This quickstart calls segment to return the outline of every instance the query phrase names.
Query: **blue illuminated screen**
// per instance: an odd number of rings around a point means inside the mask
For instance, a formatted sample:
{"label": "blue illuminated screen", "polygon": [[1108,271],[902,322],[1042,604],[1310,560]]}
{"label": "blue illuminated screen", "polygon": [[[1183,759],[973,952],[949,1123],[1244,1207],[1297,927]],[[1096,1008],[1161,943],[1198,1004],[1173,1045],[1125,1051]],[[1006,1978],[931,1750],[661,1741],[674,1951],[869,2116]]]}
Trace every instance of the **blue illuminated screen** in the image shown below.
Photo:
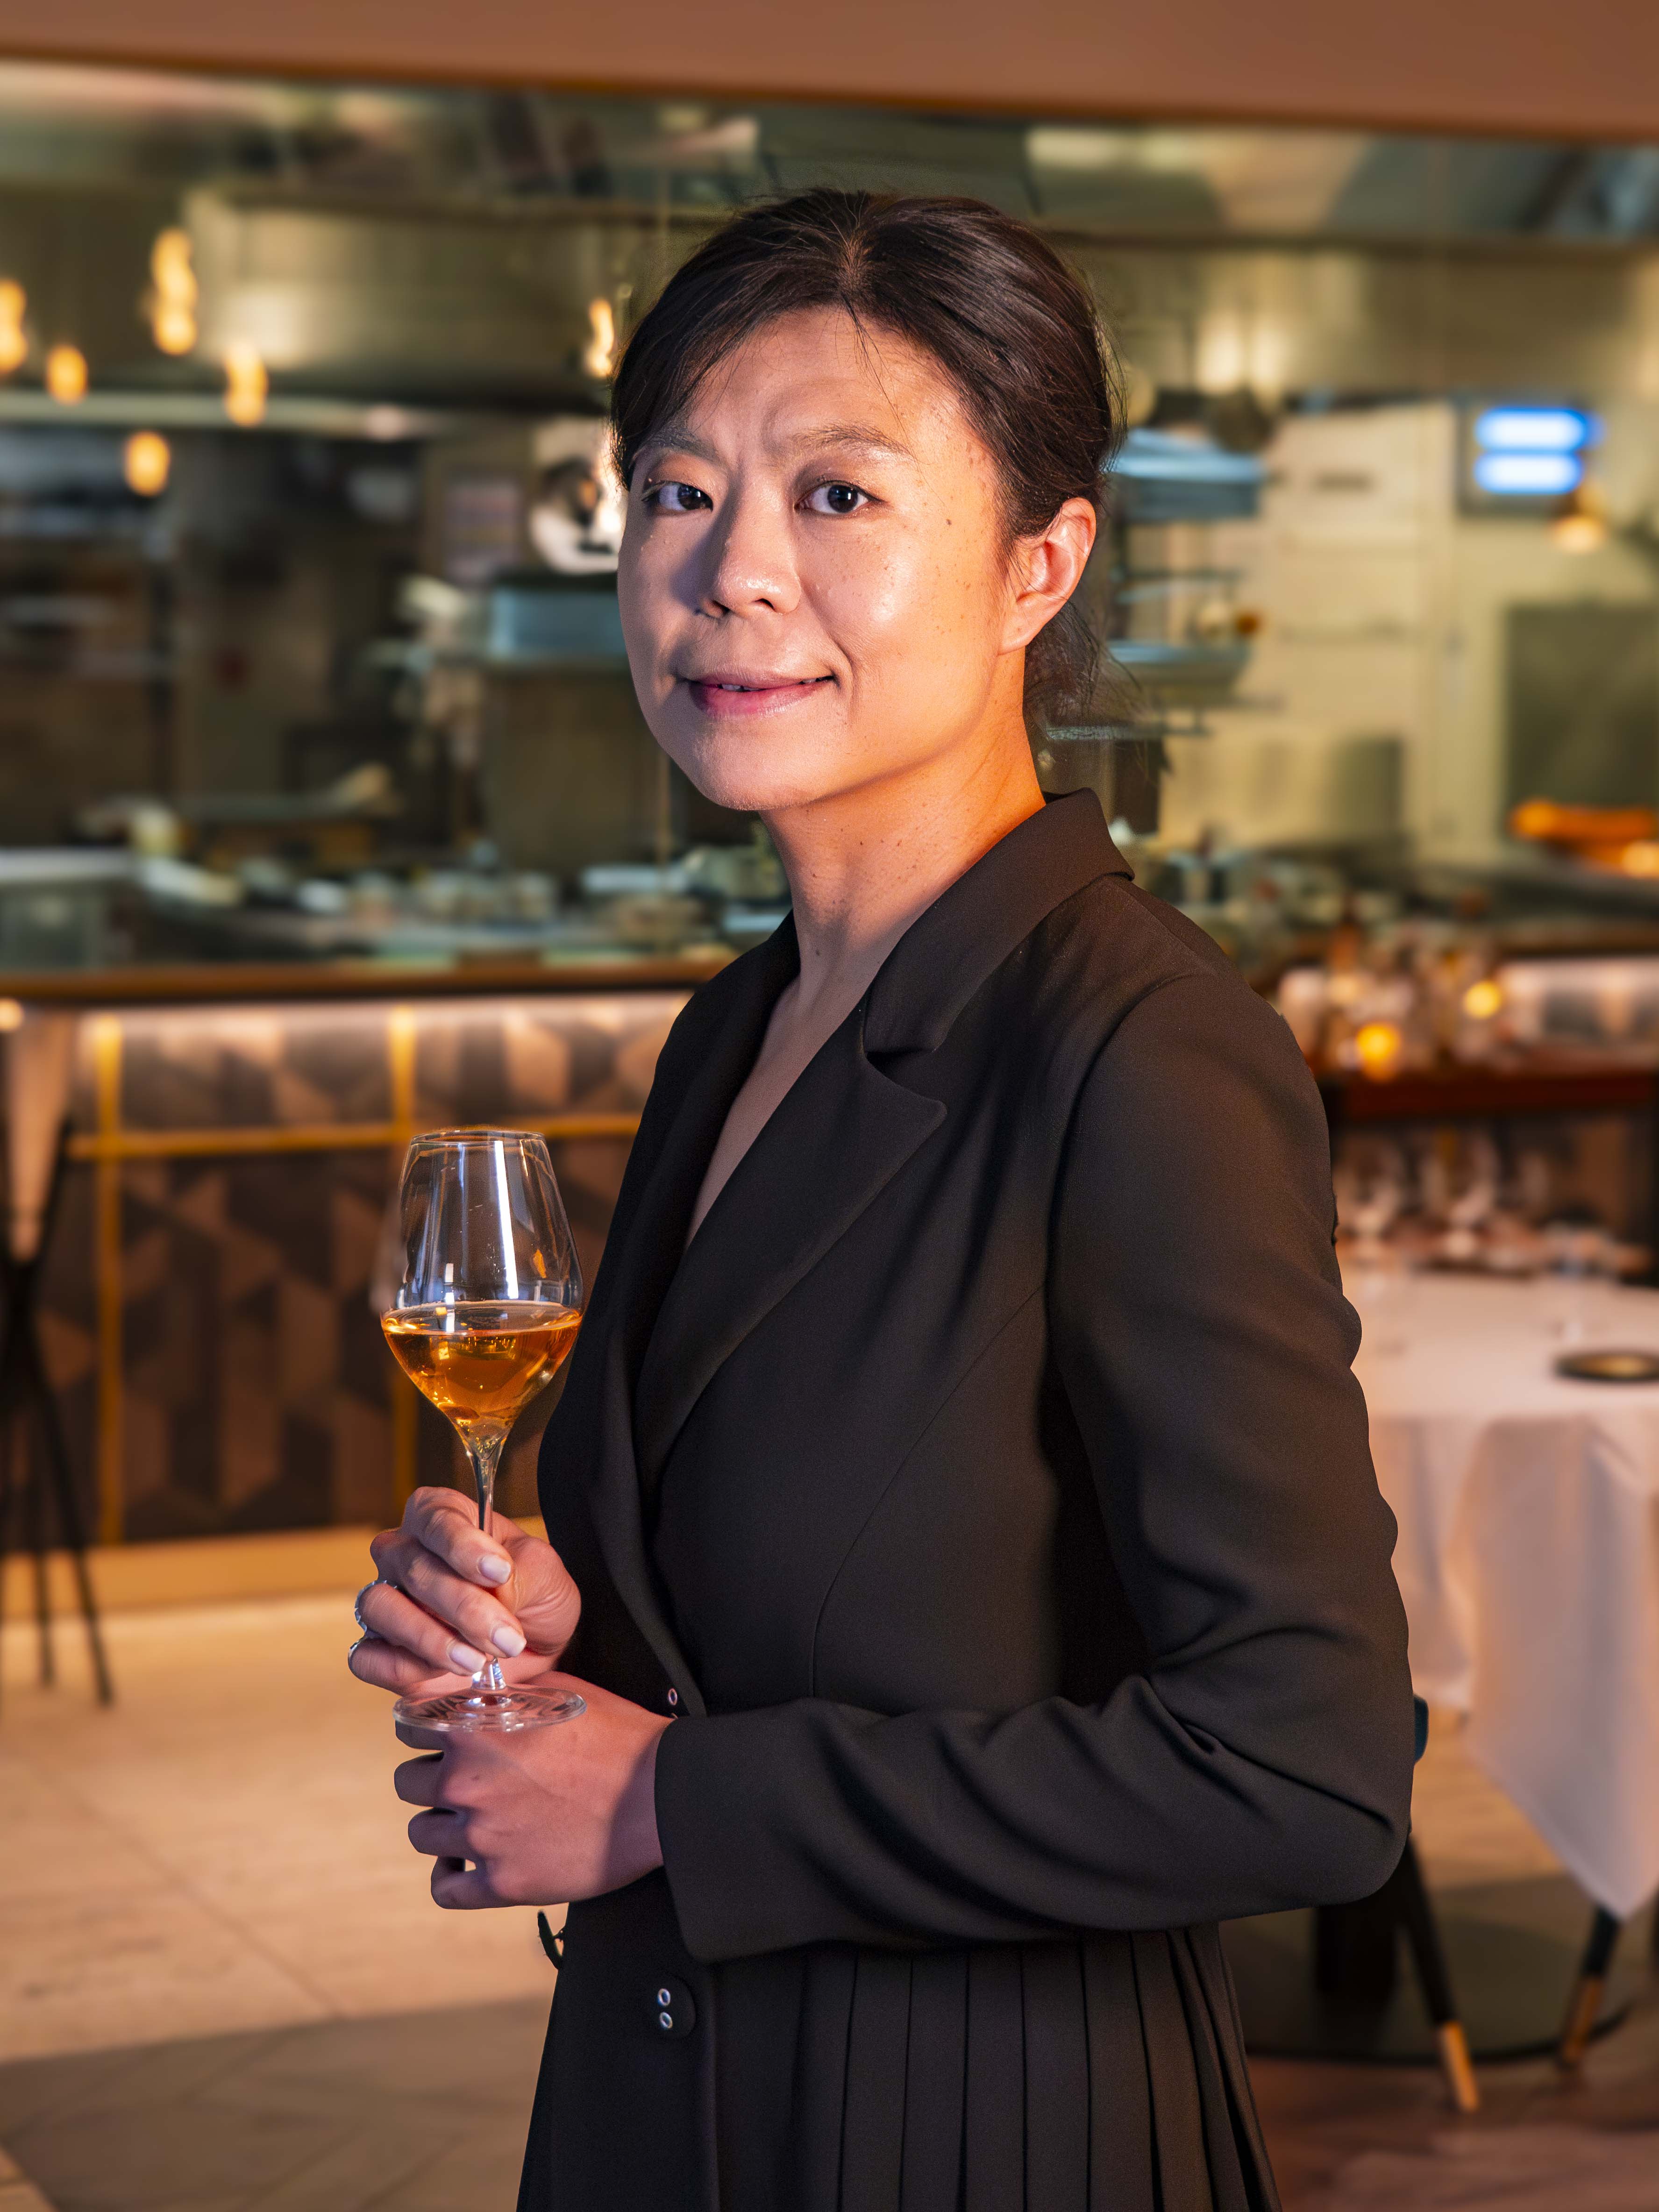
{"label": "blue illuminated screen", "polygon": [[1480,453],[1474,462],[1474,480],[1484,492],[1500,496],[1562,496],[1577,489],[1583,476],[1583,463],[1576,454],[1561,453],[1488,452]]}
{"label": "blue illuminated screen", "polygon": [[1472,470],[1474,482],[1485,495],[1502,498],[1559,499],[1574,492],[1583,480],[1585,451],[1600,441],[1601,428],[1595,416],[1583,410],[1562,406],[1508,404],[1488,407],[1474,422],[1474,455]]}
{"label": "blue illuminated screen", "polygon": [[1487,409],[1476,419],[1475,441],[1484,451],[1574,453],[1598,441],[1599,428],[1595,417],[1583,410],[1559,407],[1500,406]]}

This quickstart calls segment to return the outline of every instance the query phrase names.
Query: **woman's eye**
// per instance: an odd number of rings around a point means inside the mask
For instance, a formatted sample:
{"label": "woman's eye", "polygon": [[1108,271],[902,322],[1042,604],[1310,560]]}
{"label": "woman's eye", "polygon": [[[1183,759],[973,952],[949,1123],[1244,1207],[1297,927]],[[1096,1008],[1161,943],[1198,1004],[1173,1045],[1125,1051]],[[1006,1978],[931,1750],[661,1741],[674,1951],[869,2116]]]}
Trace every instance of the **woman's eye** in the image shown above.
{"label": "woman's eye", "polygon": [[660,481],[647,484],[643,491],[647,506],[668,513],[684,514],[703,510],[713,507],[708,495],[691,484],[678,481]]}
{"label": "woman's eye", "polygon": [[809,495],[806,505],[813,511],[838,516],[851,514],[868,502],[869,495],[852,483],[836,482],[820,485]]}

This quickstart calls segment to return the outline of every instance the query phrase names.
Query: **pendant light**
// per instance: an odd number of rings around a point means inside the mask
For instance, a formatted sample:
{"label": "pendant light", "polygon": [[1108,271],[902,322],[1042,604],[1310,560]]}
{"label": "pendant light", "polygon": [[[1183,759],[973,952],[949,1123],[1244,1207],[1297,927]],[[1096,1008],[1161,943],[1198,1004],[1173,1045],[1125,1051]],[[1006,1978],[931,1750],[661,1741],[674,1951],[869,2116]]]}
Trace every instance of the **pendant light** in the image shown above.
{"label": "pendant light", "polygon": [[47,354],[45,367],[46,387],[52,400],[64,406],[77,405],[85,397],[89,380],[88,364],[84,354],[72,343],[62,343],[54,345]]}

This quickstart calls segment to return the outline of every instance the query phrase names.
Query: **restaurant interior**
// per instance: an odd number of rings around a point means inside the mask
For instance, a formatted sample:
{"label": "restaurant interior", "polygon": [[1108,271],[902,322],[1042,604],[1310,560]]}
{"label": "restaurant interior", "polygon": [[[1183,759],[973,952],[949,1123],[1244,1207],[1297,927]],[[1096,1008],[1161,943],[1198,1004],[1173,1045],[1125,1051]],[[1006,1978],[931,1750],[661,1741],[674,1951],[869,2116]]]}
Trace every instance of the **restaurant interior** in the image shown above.
{"label": "restaurant interior", "polygon": [[[1340,1254],[1430,1732],[1406,1865],[1376,1900],[1227,1930],[1266,2126],[1289,2208],[1659,2208],[1659,131],[1366,118],[1363,93],[1325,112],[958,97],[646,88],[558,69],[230,68],[215,50],[50,54],[39,25],[0,62],[0,1090],[7,1232],[0,1391],[0,2212],[482,2211],[510,2203],[553,1972],[532,1912],[436,1913],[385,1782],[396,1754],[383,1705],[343,1671],[368,1540],[419,1483],[465,1480],[453,1432],[394,1368],[380,1336],[397,1176],[411,1136],[455,1123],[519,1126],[545,1136],[590,1281],[662,1038],[690,992],[784,918],[787,885],[761,823],[707,802],[654,746],[629,686],[615,587],[622,508],[604,418],[618,350],[668,275],[735,208],[814,183],[974,195],[1036,223],[1088,278],[1121,356],[1127,428],[1083,593],[1109,650],[1087,715],[1030,733],[1045,788],[1096,790],[1138,881],[1207,930],[1291,1024],[1330,1120]],[[508,1445],[501,1501],[529,1515],[544,1399]]]}

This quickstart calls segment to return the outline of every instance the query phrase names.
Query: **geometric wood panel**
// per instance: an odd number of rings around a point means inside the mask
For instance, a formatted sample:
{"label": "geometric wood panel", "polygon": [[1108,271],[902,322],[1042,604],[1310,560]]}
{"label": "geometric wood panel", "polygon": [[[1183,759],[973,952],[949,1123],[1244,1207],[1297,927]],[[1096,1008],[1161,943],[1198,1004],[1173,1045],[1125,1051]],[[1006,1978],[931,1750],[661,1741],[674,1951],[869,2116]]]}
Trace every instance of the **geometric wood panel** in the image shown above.
{"label": "geometric wood panel", "polygon": [[[380,1146],[125,1160],[120,1166],[119,1279],[122,1340],[119,1452],[123,1533],[130,1541],[388,1519],[398,1512],[392,1417],[393,1393],[410,1391],[387,1355],[369,1293],[398,1158]],[[124,1133],[343,1127],[392,1119],[392,1018],[414,1025],[412,1127],[640,1111],[663,1039],[684,993],[616,993],[340,1006],[146,1008],[121,1012],[120,1124]],[[89,1517],[97,1527],[98,1336],[94,1166],[80,1161],[68,1170],[41,1287],[42,1337]],[[599,1258],[629,1142],[609,1135],[553,1143],[556,1168],[588,1283]],[[503,1464],[501,1498],[507,1510],[532,1507],[534,1452],[551,1400],[535,1407]],[[453,1433],[422,1401],[416,1436],[416,1480],[459,1480]],[[96,1078],[83,1035],[72,1115],[77,1130],[96,1128]]]}

